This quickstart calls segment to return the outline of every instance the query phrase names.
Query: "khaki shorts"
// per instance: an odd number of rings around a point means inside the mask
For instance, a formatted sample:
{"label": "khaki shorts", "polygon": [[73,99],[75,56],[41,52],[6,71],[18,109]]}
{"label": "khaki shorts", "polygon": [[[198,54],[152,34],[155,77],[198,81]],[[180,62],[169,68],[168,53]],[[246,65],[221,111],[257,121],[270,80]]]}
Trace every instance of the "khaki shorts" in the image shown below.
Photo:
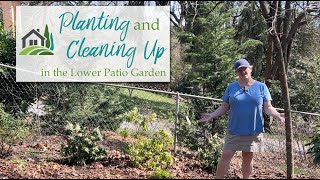
{"label": "khaki shorts", "polygon": [[228,133],[227,134],[225,138],[224,149],[227,150],[239,151],[252,152],[262,152],[264,151],[263,146],[264,148],[263,141],[263,133],[261,133],[253,135],[235,135]]}

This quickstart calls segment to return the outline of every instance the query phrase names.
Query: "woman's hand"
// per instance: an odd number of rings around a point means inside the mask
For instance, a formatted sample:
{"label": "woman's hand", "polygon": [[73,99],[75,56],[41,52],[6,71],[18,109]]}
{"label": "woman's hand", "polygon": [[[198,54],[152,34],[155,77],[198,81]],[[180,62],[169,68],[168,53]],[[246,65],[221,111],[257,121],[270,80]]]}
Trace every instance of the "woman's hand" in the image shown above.
{"label": "woman's hand", "polygon": [[230,107],[230,105],[228,103],[224,102],[219,106],[220,107],[213,112],[211,113],[206,113],[202,115],[201,119],[198,120],[198,122],[207,122],[211,120],[212,119],[218,118],[218,117],[223,115],[226,114]]}
{"label": "woman's hand", "polygon": [[277,118],[280,120],[280,122],[284,124],[285,122],[285,113],[280,113],[280,117]]}
{"label": "woman's hand", "polygon": [[202,114],[201,119],[198,120],[198,122],[207,122],[211,120],[212,118],[213,120],[213,116],[212,113],[204,113],[206,114]]}
{"label": "woman's hand", "polygon": [[265,101],[263,105],[264,107],[264,112],[270,116],[271,116],[277,119],[283,124],[285,123],[285,115],[284,113],[280,113],[272,106],[271,101],[266,101],[266,103]]}

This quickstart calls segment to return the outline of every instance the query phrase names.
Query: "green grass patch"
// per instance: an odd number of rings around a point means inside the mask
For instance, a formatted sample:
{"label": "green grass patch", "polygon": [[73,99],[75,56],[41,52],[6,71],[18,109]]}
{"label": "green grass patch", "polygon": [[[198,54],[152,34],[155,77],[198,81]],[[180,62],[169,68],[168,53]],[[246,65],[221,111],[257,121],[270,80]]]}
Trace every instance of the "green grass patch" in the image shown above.
{"label": "green grass patch", "polygon": [[[164,94],[159,94],[151,92],[140,90],[132,90],[132,92],[130,96],[130,91],[127,89],[121,88],[120,91],[120,95],[121,97],[133,100],[138,108],[147,107],[151,109],[158,115],[162,115],[166,117],[174,115],[176,110],[176,102],[175,98],[172,98]],[[180,110],[182,110],[186,109],[187,105],[185,102],[180,102],[179,105]]]}
{"label": "green grass patch", "polygon": [[29,46],[31,47],[27,47],[22,50],[19,54],[20,55],[26,55],[30,52],[34,50],[40,48],[44,48],[41,46]]}
{"label": "green grass patch", "polygon": [[27,47],[22,50],[19,54],[20,55],[53,55],[53,53],[48,49],[44,47],[40,46],[29,46],[31,47]]}

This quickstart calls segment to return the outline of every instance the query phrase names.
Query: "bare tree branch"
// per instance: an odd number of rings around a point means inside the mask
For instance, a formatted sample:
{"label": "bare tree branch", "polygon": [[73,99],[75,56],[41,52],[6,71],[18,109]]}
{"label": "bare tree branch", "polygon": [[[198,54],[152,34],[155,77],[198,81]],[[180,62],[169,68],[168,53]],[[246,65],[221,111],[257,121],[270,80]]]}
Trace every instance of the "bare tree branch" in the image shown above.
{"label": "bare tree branch", "polygon": [[170,11],[170,13],[173,17],[176,22],[179,23],[180,21],[180,20],[177,16],[173,11]]}
{"label": "bare tree branch", "polygon": [[262,14],[267,23],[268,28],[268,32],[271,33],[272,31],[271,32],[272,26],[272,24],[276,17],[276,12],[275,3],[272,3],[270,6],[270,12],[268,9],[265,1],[259,1],[262,12]]}
{"label": "bare tree branch", "polygon": [[283,32],[284,38],[287,37],[288,30],[289,26],[289,20],[291,16],[291,9],[290,11],[291,5],[291,1],[286,1],[285,8],[285,15],[283,23],[284,23],[283,26]]}
{"label": "bare tree branch", "polygon": [[281,25],[283,21],[282,12],[282,3],[281,1],[277,1],[278,5],[277,9],[278,8],[277,12],[276,16],[277,14],[276,22],[277,20],[277,28],[279,34],[280,32],[280,38],[283,31],[281,29]]}
{"label": "bare tree branch", "polygon": [[196,18],[198,13],[197,9],[198,5],[197,0],[194,7],[193,3],[192,6],[194,10],[195,13],[194,14],[193,18],[191,22],[191,28],[192,30],[194,25],[195,19]]}
{"label": "bare tree branch", "polygon": [[272,31],[270,32],[273,32],[273,35],[278,35],[279,31],[278,31],[279,29],[277,23],[277,17],[279,9],[278,6],[279,5],[277,1],[273,1],[272,6],[270,6],[270,8],[274,8],[274,15],[272,16],[271,14],[270,17],[273,17],[272,22],[271,21]]}
{"label": "bare tree branch", "polygon": [[287,45],[287,44],[292,37],[293,39],[293,36],[296,30],[298,29],[299,25],[299,24],[306,15],[306,12],[302,12],[297,16],[299,17],[295,18],[294,23],[292,25],[287,37],[286,38],[284,42],[285,43],[284,46],[285,48]]}
{"label": "bare tree branch", "polygon": [[180,24],[177,24],[171,17],[170,20],[173,24],[175,26],[181,30],[183,29],[178,25]]}
{"label": "bare tree branch", "polygon": [[260,6],[262,11],[262,15],[264,16],[265,20],[268,20],[270,18],[269,14],[265,1],[259,1]]}
{"label": "bare tree branch", "polygon": [[305,21],[303,21],[299,23],[298,28],[307,24],[309,22]]}
{"label": "bare tree branch", "polygon": [[115,2],[111,1],[106,5],[108,6],[112,5],[110,4]]}
{"label": "bare tree branch", "polygon": [[216,3],[214,7],[207,12],[205,12],[201,14],[199,14],[200,16],[205,15],[206,16],[212,12],[213,11],[214,11],[217,6],[223,3],[223,1],[220,1]]}

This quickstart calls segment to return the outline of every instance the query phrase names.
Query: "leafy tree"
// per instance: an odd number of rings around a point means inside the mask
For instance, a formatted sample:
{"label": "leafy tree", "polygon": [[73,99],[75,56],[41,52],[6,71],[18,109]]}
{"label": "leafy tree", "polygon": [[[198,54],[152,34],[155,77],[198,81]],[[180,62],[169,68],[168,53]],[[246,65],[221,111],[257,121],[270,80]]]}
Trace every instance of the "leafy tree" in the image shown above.
{"label": "leafy tree", "polygon": [[[238,45],[234,38],[236,34],[235,28],[231,22],[233,21],[232,16],[239,8],[230,8],[228,3],[215,3],[205,1],[197,4],[198,5],[196,10],[191,8],[184,17],[186,20],[186,26],[180,34],[180,39],[186,49],[185,53],[186,57],[185,60],[191,64],[191,73],[189,73],[186,79],[186,83],[192,84],[194,94],[198,94],[208,96],[221,97],[228,83],[229,83],[235,80],[235,74],[233,68],[233,62],[238,58],[245,57],[247,52],[261,43],[259,40],[249,39],[242,40],[242,44]],[[198,84],[199,86],[195,88],[194,84]]]}
{"label": "leafy tree", "polygon": [[16,60],[15,53],[15,45],[16,47],[15,39],[12,32],[4,30],[4,26],[2,22],[0,24],[0,62],[4,64],[11,65],[15,65]]}
{"label": "leafy tree", "polygon": [[0,10],[0,23],[3,23],[3,11],[1,7]]}
{"label": "leafy tree", "polygon": [[250,62],[254,66],[252,74],[255,77],[259,79],[263,79],[264,75],[265,63],[265,46],[267,39],[267,35],[265,32],[267,28],[264,20],[259,11],[258,12],[257,2],[253,1],[249,1],[244,4],[239,16],[238,21],[235,25],[236,31],[235,39],[239,45],[246,43],[249,45],[254,42],[256,46],[254,46],[239,51],[243,54],[246,54],[246,57]]}
{"label": "leafy tree", "polygon": [[[267,74],[268,74],[268,78],[270,73],[267,73],[270,69],[269,64],[265,61],[270,59],[268,52],[266,58],[265,50],[270,48],[266,38],[270,38],[268,34],[266,33],[267,27],[264,19],[261,15],[257,6],[258,2],[254,1],[250,1],[245,3],[243,8],[239,16],[238,21],[236,25],[237,32],[235,37],[240,45],[245,41],[248,40],[249,44],[252,41],[259,41],[258,45],[252,48],[248,48],[244,51],[240,51],[248,56],[245,57],[253,64],[253,70],[252,74],[256,79],[261,81],[265,81]],[[264,124],[266,132],[270,132],[271,130],[269,117],[264,113],[264,118],[265,122]],[[268,79],[266,82],[267,86],[270,85],[270,81]]]}
{"label": "leafy tree", "polygon": [[[320,60],[320,47],[319,43],[320,37],[320,31],[317,26],[315,22],[305,26],[301,27],[297,32],[297,37],[293,40],[291,62],[289,65],[288,78],[288,83],[290,86],[290,93],[291,105],[292,109],[301,111],[312,112],[319,112],[320,106],[319,102],[320,94],[320,89],[319,82],[320,74],[318,70],[320,63],[319,58]],[[277,107],[281,107],[281,91],[280,86],[278,82],[274,82],[272,88],[271,87],[272,92],[275,92],[273,96],[275,103]]]}
{"label": "leafy tree", "polygon": [[[24,115],[29,105],[34,101],[35,97],[34,93],[36,88],[34,84],[30,83],[16,83],[15,78],[16,80],[16,74],[14,69],[7,68],[0,65],[0,95],[1,103],[3,103],[5,111],[16,117],[17,116]],[[2,22],[0,24],[0,63],[5,64],[11,66],[15,66],[16,62],[16,41],[12,33],[4,30]]]}
{"label": "leafy tree", "polygon": [[287,176],[290,180],[293,176],[293,162],[292,133],[291,108],[289,93],[288,80],[288,73],[289,63],[291,60],[291,53],[293,40],[295,37],[297,30],[302,26],[308,23],[308,18],[305,17],[311,13],[316,13],[319,15],[318,5],[313,6],[309,6],[309,3],[304,4],[288,1],[284,3],[281,1],[275,1],[271,2],[259,1],[261,11],[263,16],[267,23],[272,42],[274,44],[276,51],[275,56],[276,62],[273,68],[278,75],[279,79],[281,83],[282,94],[282,98],[284,105],[286,122],[285,124],[286,130],[287,152]]}
{"label": "leafy tree", "polygon": [[50,33],[50,44],[51,42],[50,46],[50,50],[53,51],[54,49],[54,43],[52,33]]}
{"label": "leafy tree", "polygon": [[[235,40],[236,32],[237,32],[233,23],[234,20],[233,15],[243,8],[241,7],[232,7],[232,4],[225,2],[209,2],[205,1],[200,3],[196,2],[190,2],[186,4],[182,3],[180,4],[182,9],[185,9],[185,13],[181,12],[181,18],[179,19],[175,18],[177,28],[180,28],[180,40],[185,50],[183,55],[184,61],[190,65],[190,69],[185,70],[186,74],[183,79],[183,81],[177,88],[178,91],[200,95],[217,97],[219,98],[223,96],[224,91],[228,84],[236,80],[236,75],[233,69],[233,64],[235,60],[242,57],[246,57],[246,53],[251,52],[248,50],[253,49],[257,46],[263,44],[258,40],[249,38],[243,39],[240,44]],[[196,119],[199,118],[199,114],[207,110],[207,107],[212,107],[212,103],[207,103],[202,100],[192,99],[193,112]],[[178,26],[182,18],[186,20],[185,26]]]}
{"label": "leafy tree", "polygon": [[45,47],[50,48],[50,44],[51,44],[50,40],[49,35],[48,25],[46,24],[45,28],[44,37],[46,38],[46,42]]}

